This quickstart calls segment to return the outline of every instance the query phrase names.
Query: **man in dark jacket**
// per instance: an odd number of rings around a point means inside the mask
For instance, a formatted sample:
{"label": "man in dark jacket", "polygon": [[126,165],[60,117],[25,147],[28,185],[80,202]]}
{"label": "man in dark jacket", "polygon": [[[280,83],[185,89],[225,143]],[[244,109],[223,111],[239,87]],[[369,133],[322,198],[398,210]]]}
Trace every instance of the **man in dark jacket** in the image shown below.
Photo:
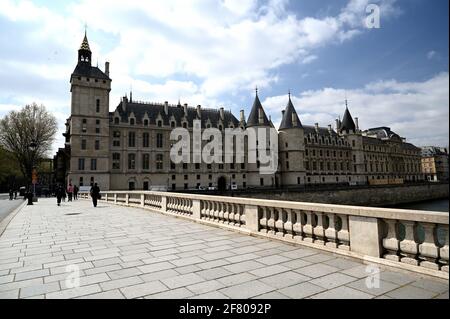
{"label": "man in dark jacket", "polygon": [[61,204],[61,198],[62,200],[64,190],[62,186],[60,185],[59,185],[56,190],[57,204],[59,207]]}
{"label": "man in dark jacket", "polygon": [[97,201],[100,197],[100,189],[97,184],[96,182],[91,188],[90,191],[90,195],[92,198],[94,208],[95,207],[97,207]]}

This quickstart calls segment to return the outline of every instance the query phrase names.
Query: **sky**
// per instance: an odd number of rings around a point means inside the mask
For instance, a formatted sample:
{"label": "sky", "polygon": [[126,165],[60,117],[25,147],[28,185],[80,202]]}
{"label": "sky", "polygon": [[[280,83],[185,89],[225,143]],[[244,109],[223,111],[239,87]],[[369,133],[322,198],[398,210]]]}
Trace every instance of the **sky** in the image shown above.
{"label": "sky", "polygon": [[[65,121],[70,115],[70,75],[77,64],[77,51],[82,41],[86,27],[94,64],[104,70],[104,62],[109,60],[112,85],[109,110],[114,111],[123,96],[133,90],[133,100],[189,104],[231,110],[238,118],[241,108],[249,115],[257,85],[263,106],[277,128],[281,120],[281,111],[286,107],[289,90],[302,124],[327,126],[344,113],[346,98],[353,117],[358,117],[361,130],[385,125],[417,146],[433,145],[447,147],[449,143],[449,0],[146,0],[96,0],[60,1],[46,0],[26,1],[0,0],[0,117],[33,102],[44,105],[58,118],[59,130],[52,152],[65,145],[62,135]],[[369,28],[367,21],[375,21],[372,4],[379,9],[379,28]]]}

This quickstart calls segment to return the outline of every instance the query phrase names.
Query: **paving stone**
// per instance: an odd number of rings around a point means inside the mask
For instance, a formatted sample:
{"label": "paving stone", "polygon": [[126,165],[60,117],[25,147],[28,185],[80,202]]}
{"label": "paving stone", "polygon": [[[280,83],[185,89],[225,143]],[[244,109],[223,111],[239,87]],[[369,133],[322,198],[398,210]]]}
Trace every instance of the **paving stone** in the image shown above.
{"label": "paving stone", "polygon": [[267,293],[276,289],[260,281],[256,280],[244,283],[229,287],[220,290],[218,291],[222,293],[233,299],[246,299]]}
{"label": "paving stone", "polygon": [[127,268],[129,269],[124,269],[108,272],[107,273],[110,278],[114,280],[114,279],[118,279],[123,278],[130,277],[142,274],[142,272],[140,269],[136,268]]}
{"label": "paving stone", "polygon": [[25,298],[32,297],[61,290],[60,286],[58,282],[52,282],[54,283],[50,283],[39,285],[35,285],[27,287],[21,288],[20,291],[20,298]]}
{"label": "paving stone", "polygon": [[195,256],[193,257],[179,259],[173,260],[172,259],[171,263],[178,267],[180,267],[205,262],[205,260],[199,257]]}
{"label": "paving stone", "polygon": [[76,299],[125,299],[125,298],[121,292],[117,289],[113,290],[112,290],[94,294],[83,296]]}
{"label": "paving stone", "polygon": [[196,272],[202,270],[196,265],[189,265],[187,266],[182,267],[178,267],[174,270],[180,274],[184,274]]}
{"label": "paving stone", "polygon": [[359,266],[358,266],[347,269],[340,271],[340,272],[344,274],[349,275],[356,278],[364,278],[368,277],[371,273],[369,270],[368,265],[361,265]]}
{"label": "paving stone", "polygon": [[274,291],[272,292],[271,292],[254,297],[251,298],[253,299],[288,299],[288,297],[278,292]]}
{"label": "paving stone", "polygon": [[315,264],[308,266],[295,270],[297,272],[306,276],[314,278],[322,277],[323,276],[339,271],[339,269],[334,267],[322,264]]}
{"label": "paving stone", "polygon": [[297,269],[302,268],[313,264],[310,262],[305,261],[301,259],[294,259],[287,262],[280,263],[279,265],[285,267],[287,267],[291,269]]}
{"label": "paving stone", "polygon": [[271,265],[273,266],[269,266],[261,268],[252,271],[248,271],[252,274],[259,277],[266,277],[274,275],[283,273],[292,270],[289,268],[284,266],[278,265]]}
{"label": "paving stone", "polygon": [[307,261],[313,263],[321,263],[327,261],[334,260],[332,259],[337,259],[336,256],[328,254],[316,254],[314,255],[313,255],[302,258],[302,260]]}
{"label": "paving stone", "polygon": [[234,274],[230,272],[223,268],[219,267],[220,268],[216,268],[203,270],[196,272],[196,274],[202,277],[207,280],[211,280],[228,276]]}
{"label": "paving stone", "polygon": [[0,300],[3,299],[18,299],[19,295],[19,289],[13,289],[15,290],[1,291],[0,292]]}
{"label": "paving stone", "polygon": [[37,278],[41,277],[48,276],[50,273],[49,269],[42,269],[38,270],[26,272],[18,273],[15,276],[14,282],[15,281],[19,281],[29,279]]}
{"label": "paving stone", "polygon": [[0,285],[3,284],[12,282],[14,278],[14,275],[3,275],[5,276],[0,276]]}
{"label": "paving stone", "polygon": [[[105,273],[101,273],[97,274],[86,276],[79,277],[79,286],[85,286],[93,284],[98,283],[109,281],[111,280],[109,276]],[[62,289],[72,288],[73,284],[71,280],[61,280],[60,283]],[[69,287],[66,286],[69,285]]]}
{"label": "paving stone", "polygon": [[272,287],[280,289],[286,287],[310,280],[311,278],[300,274],[293,271],[289,271],[283,273],[266,277],[260,279],[260,281]]}
{"label": "paving stone", "polygon": [[112,264],[114,265],[109,265],[101,267],[97,267],[90,269],[88,269],[84,270],[85,275],[92,275],[100,273],[108,272],[122,269],[122,267],[118,264]]}
{"label": "paving stone", "polygon": [[0,285],[0,292],[5,291],[17,289],[35,285],[39,285],[43,283],[43,279],[41,278],[33,278],[35,279],[31,279],[20,281],[3,284]]}
{"label": "paving stone", "polygon": [[322,292],[311,297],[313,299],[372,299],[374,296],[358,290],[349,287],[343,286],[341,286],[336,288]]}
{"label": "paving stone", "polygon": [[394,283],[398,285],[405,285],[410,283],[416,280],[416,278],[412,276],[406,274],[393,272],[391,271],[381,271],[380,276],[381,279],[387,281]]}
{"label": "paving stone", "polygon": [[191,299],[209,299],[216,300],[220,299],[221,300],[226,299],[230,299],[230,298],[222,293],[217,291],[213,291],[208,293],[195,296],[190,298]]}
{"label": "paving stone", "polygon": [[344,274],[338,273],[331,273],[333,274],[326,275],[322,277],[317,278],[310,281],[311,283],[322,287],[326,289],[332,289],[337,287],[343,285],[347,284],[356,280],[355,278]]}
{"label": "paving stone", "polygon": [[290,260],[289,258],[282,256],[276,255],[274,256],[269,256],[257,259],[256,260],[256,261],[266,265],[273,265],[278,264],[284,262],[286,262]]}
{"label": "paving stone", "polygon": [[348,288],[349,287],[377,296],[383,295],[393,290],[398,288],[399,286],[393,283],[381,280],[380,280],[378,285],[369,278],[364,278],[347,284]]}
{"label": "paving stone", "polygon": [[204,269],[210,269],[226,265],[230,264],[229,262],[223,259],[221,260],[215,260],[207,262],[202,263],[197,266],[201,268]]}
{"label": "paving stone", "polygon": [[449,285],[448,281],[446,282],[439,281],[428,279],[426,279],[422,278],[414,282],[410,285],[427,290],[432,292],[443,293],[449,290]]}
{"label": "paving stone", "polygon": [[208,280],[210,281],[206,281],[191,285],[185,287],[189,290],[198,295],[198,294],[202,294],[207,293],[212,291],[216,291],[220,289],[225,287],[223,284],[216,280]]}
{"label": "paving stone", "polygon": [[345,270],[346,269],[351,269],[355,267],[360,266],[361,264],[355,261],[350,260],[342,258],[336,258],[334,259],[328,260],[323,262],[324,264],[335,267],[341,269]]}
{"label": "paving stone", "polygon": [[148,282],[123,288],[120,289],[123,295],[128,299],[136,298],[145,296],[168,290],[168,288],[160,282],[158,281],[154,281],[152,282]]}
{"label": "paving stone", "polygon": [[101,287],[97,284],[93,284],[95,285],[92,285],[80,287],[68,289],[56,292],[49,293],[45,295],[47,300],[48,299],[68,299],[75,298],[81,296],[88,295],[96,293],[101,292]]}
{"label": "paving stone", "polygon": [[182,287],[198,283],[204,281],[204,279],[198,275],[197,275],[193,273],[188,273],[190,274],[181,275],[169,278],[163,279],[161,279],[162,282],[171,289]]}
{"label": "paving stone", "polygon": [[179,273],[172,269],[168,269],[168,270],[157,271],[155,272],[144,274],[139,276],[143,281],[147,282],[164,279],[167,278],[174,277],[179,275]]}
{"label": "paving stone", "polygon": [[130,277],[113,280],[102,282],[101,281],[100,285],[103,291],[113,290],[116,289],[134,285],[139,284],[145,282],[141,278],[137,276],[132,276],[134,277]]}
{"label": "paving stone", "polygon": [[183,299],[188,298],[194,296],[192,292],[185,288],[177,288],[179,289],[175,289],[155,294],[150,295],[145,297],[145,299]]}
{"label": "paving stone", "polygon": [[319,253],[319,251],[312,250],[308,249],[297,249],[289,251],[280,253],[281,256],[284,256],[290,258],[303,258],[309,256],[314,255]]}
{"label": "paving stone", "polygon": [[242,262],[229,265],[222,267],[225,269],[233,273],[240,273],[260,268],[264,267],[264,264],[259,263],[255,261],[244,261],[246,262]]}
{"label": "paving stone", "polygon": [[164,270],[168,269],[175,268],[175,266],[169,262],[160,262],[162,263],[158,263],[141,266],[137,267],[137,268],[140,272],[141,273],[149,273]]}
{"label": "paving stone", "polygon": [[315,285],[309,282],[305,282],[298,284],[284,288],[279,290],[280,293],[289,297],[293,299],[301,299],[306,298],[324,291],[326,290],[325,288]]}
{"label": "paving stone", "polygon": [[62,266],[51,268],[50,267],[50,271],[51,275],[55,275],[64,273],[68,273],[73,271],[73,267],[76,266],[80,271],[88,269],[94,268],[92,262],[81,262],[83,263],[70,264]]}
{"label": "paving stone", "polygon": [[386,295],[395,299],[429,299],[438,296],[439,294],[435,292],[433,292],[420,288],[411,285],[407,285],[389,292]]}

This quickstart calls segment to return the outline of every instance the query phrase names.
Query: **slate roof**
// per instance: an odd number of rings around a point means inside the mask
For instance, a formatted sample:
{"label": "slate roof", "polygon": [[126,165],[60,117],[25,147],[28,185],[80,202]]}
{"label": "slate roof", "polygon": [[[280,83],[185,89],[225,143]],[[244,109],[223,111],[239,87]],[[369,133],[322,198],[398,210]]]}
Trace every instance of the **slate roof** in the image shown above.
{"label": "slate roof", "polygon": [[379,139],[390,139],[402,140],[400,136],[394,132],[388,127],[379,127],[375,128],[371,128],[365,131],[366,134],[369,135],[374,135]]}
{"label": "slate roof", "polygon": [[[173,115],[177,126],[181,126],[185,116],[184,111],[184,107],[180,106],[169,105],[168,110],[168,115],[165,114],[164,109],[164,104],[151,103],[133,102],[127,101],[125,111],[123,108],[123,101],[117,106],[116,110],[119,114],[121,119],[121,123],[128,123],[128,119],[131,113],[133,113],[136,119],[136,124],[142,124],[144,119],[145,114],[148,114],[150,125],[156,125],[156,122],[160,114],[165,126],[169,126]],[[209,118],[212,127],[218,127],[220,120],[220,110],[201,108],[201,123],[203,128],[205,128]],[[236,129],[240,124],[236,117],[229,111],[224,111],[224,120],[221,121],[226,129],[231,121]],[[187,121],[189,127],[192,127],[193,120],[198,119],[197,114],[197,108],[192,107],[188,107]],[[112,121],[114,117],[114,111],[110,115]]]}
{"label": "slate roof", "polygon": [[[318,131],[317,133],[316,128],[315,126],[303,125],[305,137],[306,136],[310,134],[314,135],[317,134],[320,136],[330,136],[330,132],[328,128],[323,127],[319,127]],[[331,130],[331,136],[335,137],[339,135],[333,130]]]}
{"label": "slate roof", "polygon": [[85,35],[82,43],[79,50],[82,50],[91,51],[90,48],[89,43],[88,41],[86,32],[85,31]]}
{"label": "slate roof", "polygon": [[[273,127],[273,125],[269,119],[268,118],[262,106],[257,93],[256,94],[255,99],[248,119],[247,122],[247,127],[258,126],[268,126]],[[263,123],[259,123],[259,110],[262,110],[263,116]]]}
{"label": "slate roof", "polygon": [[343,119],[341,123],[340,130],[343,131],[351,131],[355,132],[356,130],[356,126],[350,113],[348,109],[349,108],[346,108]]}
{"label": "slate roof", "polygon": [[85,77],[101,79],[106,80],[110,80],[110,78],[102,71],[97,67],[92,67],[89,63],[83,62],[79,62],[76,67],[72,74],[72,76],[81,76]]}
{"label": "slate roof", "polygon": [[[289,96],[289,100],[285,110],[283,114],[282,120],[280,125],[279,130],[294,128],[302,128],[302,124],[292,103],[290,95]],[[296,118],[296,123],[294,126],[292,119],[293,115],[293,113]]]}

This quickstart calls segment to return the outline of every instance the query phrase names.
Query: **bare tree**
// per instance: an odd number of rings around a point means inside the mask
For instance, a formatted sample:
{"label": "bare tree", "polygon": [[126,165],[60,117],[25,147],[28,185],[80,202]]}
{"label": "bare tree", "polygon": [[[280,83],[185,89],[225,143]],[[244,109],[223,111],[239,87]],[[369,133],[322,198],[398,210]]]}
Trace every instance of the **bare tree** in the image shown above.
{"label": "bare tree", "polygon": [[0,120],[0,144],[8,151],[14,154],[17,161],[24,176],[31,180],[33,167],[37,166],[51,148],[57,129],[57,122],[55,117],[50,113],[46,109],[43,105],[39,106],[34,103],[30,105],[27,105],[19,111],[12,111]]}

